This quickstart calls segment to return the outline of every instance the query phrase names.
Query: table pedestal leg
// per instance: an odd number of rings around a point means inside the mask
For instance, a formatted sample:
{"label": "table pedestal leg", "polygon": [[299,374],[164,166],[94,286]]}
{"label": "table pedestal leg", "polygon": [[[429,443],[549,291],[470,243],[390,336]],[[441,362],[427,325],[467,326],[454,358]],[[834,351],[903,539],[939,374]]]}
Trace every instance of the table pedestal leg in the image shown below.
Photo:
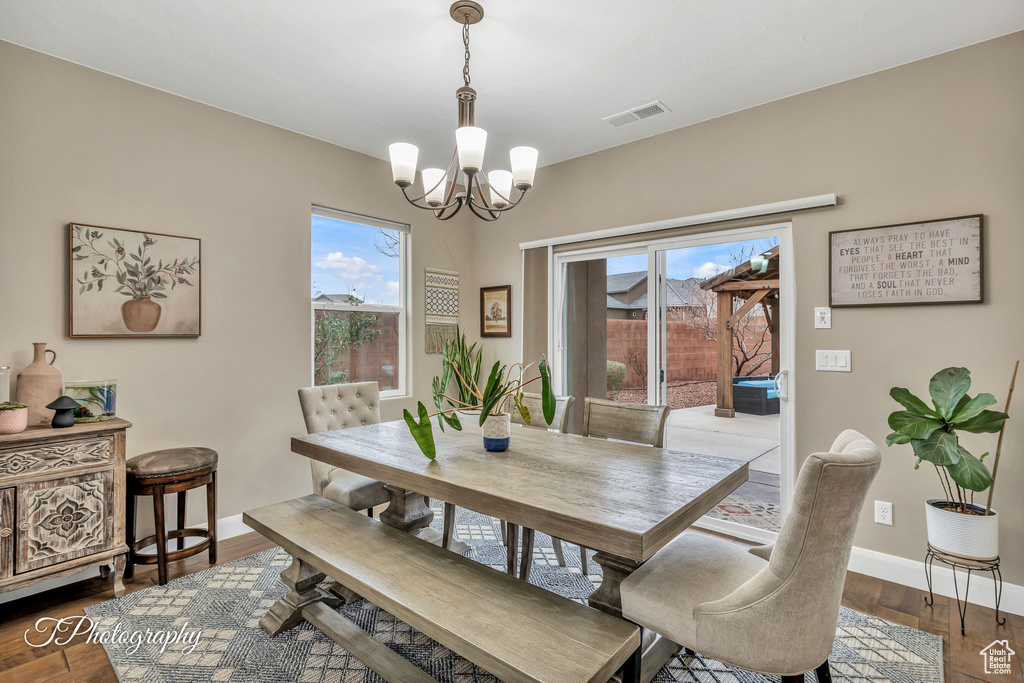
{"label": "table pedestal leg", "polygon": [[342,600],[320,589],[317,585],[326,577],[323,573],[299,559],[293,557],[291,565],[281,573],[281,579],[291,590],[272,607],[260,620],[259,624],[264,631],[273,636],[292,628],[304,620],[302,608],[321,601],[332,608],[341,605]]}
{"label": "table pedestal leg", "polygon": [[[642,563],[598,551],[594,556],[594,560],[602,567],[603,573],[602,583],[595,592],[590,595],[588,602],[591,607],[613,615],[619,618],[623,618],[620,588],[622,581],[637,569]],[[642,628],[642,643],[643,651],[641,669],[641,683],[649,683],[682,647],[649,629]]]}
{"label": "table pedestal leg", "polygon": [[[436,545],[442,545],[443,532],[429,528],[434,516],[423,495],[406,489],[389,485],[384,486],[390,497],[389,505],[379,516],[380,521],[389,526],[411,534]],[[460,554],[468,550],[470,546],[456,537],[451,539],[450,548],[453,552]]]}

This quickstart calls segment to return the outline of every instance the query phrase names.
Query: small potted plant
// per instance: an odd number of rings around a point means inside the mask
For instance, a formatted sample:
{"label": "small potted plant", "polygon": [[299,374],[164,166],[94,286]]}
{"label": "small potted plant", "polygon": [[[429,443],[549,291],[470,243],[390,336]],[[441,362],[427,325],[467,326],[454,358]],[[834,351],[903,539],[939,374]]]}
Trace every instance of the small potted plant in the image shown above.
{"label": "small potted plant", "polygon": [[[917,459],[914,468],[918,469],[923,460],[935,466],[945,496],[925,501],[926,521],[929,543],[934,549],[965,558],[990,559],[998,556],[998,516],[991,506],[991,494],[986,505],[975,504],[975,494],[994,487],[995,478],[983,461],[989,453],[976,457],[959,443],[959,433],[1002,433],[1008,413],[986,409],[997,401],[991,394],[982,393],[972,398],[967,393],[971,385],[970,373],[966,368],[950,367],[936,373],[929,382],[930,405],[905,388],[893,387],[889,395],[906,409],[891,413],[887,422],[894,431],[886,439],[887,445],[910,444]],[[999,448],[997,449],[994,469],[998,467]],[[1011,380],[1010,396],[1014,388]]]}
{"label": "small potted plant", "polygon": [[14,434],[22,432],[27,428],[28,420],[28,404],[6,401],[0,404],[0,434]]}
{"label": "small potted plant", "polygon": [[[433,379],[433,400],[437,411],[430,413],[422,402],[418,403],[418,421],[408,410],[404,410],[404,418],[415,440],[426,457],[433,460],[437,455],[430,418],[437,417],[437,425],[443,432],[447,426],[458,431],[462,429],[458,413],[477,415],[482,428],[484,449],[494,452],[508,450],[511,438],[511,410],[518,410],[527,424],[531,424],[533,419],[522,399],[522,388],[533,382],[540,380],[542,384],[542,409],[545,422],[549,424],[554,420],[555,400],[546,360],[541,360],[538,365],[540,376],[527,380],[524,375],[530,366],[520,363],[504,366],[498,360],[492,367],[482,389],[479,384],[480,353],[472,354],[475,346],[467,347],[464,337],[458,335],[454,341],[445,343],[442,355],[442,375]],[[448,392],[453,378],[457,385],[457,391]]]}

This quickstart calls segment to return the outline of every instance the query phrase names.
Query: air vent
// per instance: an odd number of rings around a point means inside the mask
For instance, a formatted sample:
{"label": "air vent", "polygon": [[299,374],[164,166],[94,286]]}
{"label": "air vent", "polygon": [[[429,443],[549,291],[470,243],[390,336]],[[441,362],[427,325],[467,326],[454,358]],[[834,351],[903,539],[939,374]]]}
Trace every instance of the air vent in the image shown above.
{"label": "air vent", "polygon": [[655,101],[641,106],[628,111],[604,118],[603,121],[607,122],[614,127],[618,127],[666,113],[671,111],[666,105],[659,101]]}

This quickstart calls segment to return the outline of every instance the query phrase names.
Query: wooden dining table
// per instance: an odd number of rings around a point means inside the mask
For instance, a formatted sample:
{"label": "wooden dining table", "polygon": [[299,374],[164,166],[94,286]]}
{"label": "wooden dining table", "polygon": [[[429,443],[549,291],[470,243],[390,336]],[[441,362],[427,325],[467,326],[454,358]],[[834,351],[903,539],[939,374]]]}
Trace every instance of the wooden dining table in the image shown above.
{"label": "wooden dining table", "polygon": [[[622,618],[619,584],[630,574],[748,479],[747,463],[727,458],[514,426],[509,450],[489,453],[482,448],[480,429],[434,431],[437,457],[433,461],[424,457],[403,420],[293,437],[292,452],[384,482],[391,499],[380,521],[409,533],[423,533],[434,517],[426,498],[434,498],[596,550],[594,559],[603,569],[602,583],[588,599],[590,606]],[[644,631],[643,680],[649,681],[681,647],[654,633]]]}

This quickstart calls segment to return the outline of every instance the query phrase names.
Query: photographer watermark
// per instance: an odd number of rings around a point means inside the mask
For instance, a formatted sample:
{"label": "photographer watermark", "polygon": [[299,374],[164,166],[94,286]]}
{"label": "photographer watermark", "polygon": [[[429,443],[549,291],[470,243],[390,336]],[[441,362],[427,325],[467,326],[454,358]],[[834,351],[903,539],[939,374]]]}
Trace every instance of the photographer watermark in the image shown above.
{"label": "photographer watermark", "polygon": [[1011,648],[1008,640],[996,640],[979,652],[984,659],[984,673],[988,675],[1008,674],[1012,673],[1011,659],[1016,654]]}
{"label": "photographer watermark", "polygon": [[144,645],[160,645],[160,653],[166,652],[167,648],[178,643],[183,644],[182,653],[187,654],[194,652],[202,633],[201,629],[188,631],[188,621],[175,630],[155,630],[147,628],[143,630],[123,630],[116,621],[111,629],[102,630],[88,617],[83,615],[60,618],[42,617],[34,623],[34,632],[30,629],[26,630],[24,637],[25,642],[32,647],[43,647],[52,643],[60,646],[67,645],[77,636],[84,636],[87,643],[97,643],[105,645],[125,645],[127,654],[133,654]]}

